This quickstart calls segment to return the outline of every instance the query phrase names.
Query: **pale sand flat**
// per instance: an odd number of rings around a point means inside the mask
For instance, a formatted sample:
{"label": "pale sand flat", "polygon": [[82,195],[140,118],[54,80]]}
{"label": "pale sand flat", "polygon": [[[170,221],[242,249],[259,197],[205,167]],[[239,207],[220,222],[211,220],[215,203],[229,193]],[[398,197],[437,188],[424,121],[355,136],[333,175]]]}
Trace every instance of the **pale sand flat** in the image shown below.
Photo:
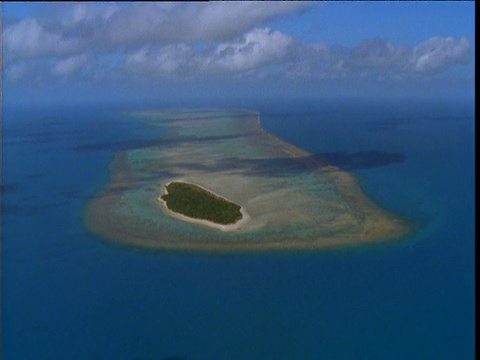
{"label": "pale sand flat", "polygon": [[[166,119],[164,125],[173,129],[172,142],[160,146],[133,150],[119,153],[111,164],[112,176],[103,193],[93,199],[86,208],[85,221],[89,229],[103,237],[130,245],[157,249],[198,250],[240,250],[324,248],[399,239],[412,229],[408,221],[381,208],[362,191],[355,176],[323,162],[312,154],[285,142],[261,129],[258,113],[239,110],[196,112],[189,110],[184,112],[148,112],[148,120]],[[171,211],[160,197],[166,186],[173,181],[182,181],[196,185],[211,193],[241,206],[242,219],[233,224],[225,225],[188,217]],[[285,174],[283,164],[290,167]]]}

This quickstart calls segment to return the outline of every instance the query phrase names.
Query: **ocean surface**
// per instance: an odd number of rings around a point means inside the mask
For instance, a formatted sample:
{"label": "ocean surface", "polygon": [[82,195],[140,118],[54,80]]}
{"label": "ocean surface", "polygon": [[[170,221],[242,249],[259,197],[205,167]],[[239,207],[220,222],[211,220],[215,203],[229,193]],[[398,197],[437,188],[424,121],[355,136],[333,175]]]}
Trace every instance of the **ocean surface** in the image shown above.
{"label": "ocean surface", "polygon": [[[403,239],[388,244],[359,246],[334,250],[265,252],[246,255],[153,252],[121,246],[92,235],[81,223],[85,204],[108,182],[110,162],[118,151],[146,146],[162,138],[162,128],[149,126],[148,121],[133,121],[123,113],[134,109],[155,108],[155,104],[69,106],[2,109],[2,359],[311,359],[474,359],[474,270],[475,266],[474,213],[474,103],[469,101],[401,100],[364,101],[356,100],[273,101],[218,104],[260,110],[262,127],[271,133],[356,175],[365,191],[382,206],[415,222],[416,230]],[[191,106],[186,103],[169,106]]]}

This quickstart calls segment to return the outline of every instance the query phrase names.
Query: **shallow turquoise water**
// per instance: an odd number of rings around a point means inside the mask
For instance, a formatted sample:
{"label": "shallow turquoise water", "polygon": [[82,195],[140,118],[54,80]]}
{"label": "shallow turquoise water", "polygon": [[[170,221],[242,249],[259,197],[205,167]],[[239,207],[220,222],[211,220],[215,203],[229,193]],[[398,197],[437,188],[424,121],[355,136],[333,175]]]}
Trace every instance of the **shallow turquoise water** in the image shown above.
{"label": "shallow turquoise water", "polygon": [[111,107],[48,109],[3,109],[2,270],[2,359],[162,359],[175,356],[182,359],[375,359],[474,358],[474,120],[472,103],[448,102],[316,102],[241,104],[260,111],[263,127],[277,136],[358,175],[364,189],[384,207],[419,221],[421,230],[398,243],[337,251],[287,252],[256,255],[209,255],[153,253],[115,246],[92,237],[81,225],[82,206],[107,182],[109,162],[117,151],[145,146],[162,137],[164,130],[145,126],[147,121],[131,121]]}

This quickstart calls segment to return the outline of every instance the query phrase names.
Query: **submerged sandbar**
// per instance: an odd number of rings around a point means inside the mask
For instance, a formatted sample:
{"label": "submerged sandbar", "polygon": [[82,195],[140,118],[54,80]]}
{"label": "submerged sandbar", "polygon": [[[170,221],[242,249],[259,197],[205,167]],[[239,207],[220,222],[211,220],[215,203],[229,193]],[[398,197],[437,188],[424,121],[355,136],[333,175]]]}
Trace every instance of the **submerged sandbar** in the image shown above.
{"label": "submerged sandbar", "polygon": [[[88,204],[85,214],[85,222],[90,229],[105,238],[135,246],[162,249],[214,250],[233,250],[328,247],[386,240],[398,238],[408,232],[409,226],[405,220],[381,208],[364,193],[352,175],[326,163],[314,155],[285,142],[264,131],[261,127],[258,112],[247,110],[201,109],[153,111],[131,114],[132,120],[148,121],[153,130],[161,130],[162,136],[155,145],[119,152],[110,165],[111,178],[105,189]],[[205,223],[208,219],[196,219],[171,211],[159,202],[167,185],[179,181],[194,184],[241,207],[242,219],[232,224]]]}

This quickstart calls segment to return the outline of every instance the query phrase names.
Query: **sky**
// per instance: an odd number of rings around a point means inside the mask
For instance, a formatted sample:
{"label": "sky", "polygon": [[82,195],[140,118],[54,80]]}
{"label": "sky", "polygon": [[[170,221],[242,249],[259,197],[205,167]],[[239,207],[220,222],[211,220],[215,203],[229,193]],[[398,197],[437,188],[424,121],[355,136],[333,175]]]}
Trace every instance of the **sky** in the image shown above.
{"label": "sky", "polygon": [[475,6],[474,2],[285,2],[216,2],[188,3],[68,2],[62,3],[2,2],[2,99],[4,104],[108,102],[189,99],[204,100],[222,98],[286,99],[291,98],[341,98],[346,97],[369,98],[473,98],[475,75]]}

